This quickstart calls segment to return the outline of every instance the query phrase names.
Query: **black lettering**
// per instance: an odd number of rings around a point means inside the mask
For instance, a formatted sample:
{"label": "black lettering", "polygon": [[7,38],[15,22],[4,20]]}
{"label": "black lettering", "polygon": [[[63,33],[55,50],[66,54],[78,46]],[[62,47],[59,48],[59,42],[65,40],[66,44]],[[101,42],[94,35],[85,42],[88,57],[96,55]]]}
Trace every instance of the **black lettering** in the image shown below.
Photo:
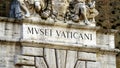
{"label": "black lettering", "polygon": [[62,38],[62,35],[65,39],[66,37],[64,30],[61,35]]}
{"label": "black lettering", "polygon": [[92,34],[90,34],[90,40],[92,40]]}
{"label": "black lettering", "polygon": [[69,38],[69,31],[66,31],[67,35],[67,38]]}
{"label": "black lettering", "polygon": [[89,40],[90,39],[89,34],[87,35],[88,34],[84,34],[84,38],[88,39]]}
{"label": "black lettering", "polygon": [[38,34],[39,33],[38,29],[34,28],[36,34]]}
{"label": "black lettering", "polygon": [[71,40],[73,38],[73,34],[74,33],[70,32],[71,36]]}
{"label": "black lettering", "polygon": [[72,32],[68,31],[66,31],[67,35],[67,39],[68,38],[72,39]]}
{"label": "black lettering", "polygon": [[79,39],[78,33],[76,31],[75,33],[74,31],[73,36],[75,39]]}
{"label": "black lettering", "polygon": [[56,32],[58,37],[59,37],[61,32],[60,30],[59,33],[57,29]]}
{"label": "black lettering", "polygon": [[44,33],[43,29],[41,29],[39,30],[41,35],[44,35]]}
{"label": "black lettering", "polygon": [[52,36],[52,29],[50,29],[50,36]]}
{"label": "black lettering", "polygon": [[26,33],[29,33],[34,34],[33,29],[33,28],[28,27],[28,32]]}
{"label": "black lettering", "polygon": [[82,39],[84,39],[82,34],[80,32],[79,36],[80,35],[79,37]]}
{"label": "black lettering", "polygon": [[48,36],[49,35],[49,31],[48,33],[49,29],[45,29],[45,36]]}

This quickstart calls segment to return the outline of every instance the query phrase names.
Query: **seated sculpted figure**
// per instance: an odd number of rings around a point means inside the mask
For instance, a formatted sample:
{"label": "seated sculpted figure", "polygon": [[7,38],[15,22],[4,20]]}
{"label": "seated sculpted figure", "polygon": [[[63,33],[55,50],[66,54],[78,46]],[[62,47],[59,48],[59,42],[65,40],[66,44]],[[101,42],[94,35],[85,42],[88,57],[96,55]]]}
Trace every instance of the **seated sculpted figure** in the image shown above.
{"label": "seated sculpted figure", "polygon": [[87,0],[74,0],[74,2],[76,2],[74,6],[74,14],[75,14],[73,18],[73,21],[79,21],[81,16],[82,16],[82,20],[83,19],[85,24],[87,25],[90,24],[87,17],[87,10],[85,2]]}
{"label": "seated sculpted figure", "polygon": [[[25,14],[24,13],[24,17],[30,17],[30,11],[28,10],[31,10],[27,7],[30,5],[33,5],[33,9],[38,13],[43,9],[44,5],[43,0],[18,0],[20,4],[20,5],[23,10]],[[28,6],[24,3],[27,2],[29,5]]]}
{"label": "seated sculpted figure", "polygon": [[95,19],[94,19],[99,13],[95,8],[95,1],[91,2],[93,1],[91,0],[86,1],[88,2],[87,11],[87,17],[90,21],[94,23],[95,21]]}
{"label": "seated sculpted figure", "polygon": [[20,4],[21,7],[25,13],[24,16],[26,17],[30,17],[30,13],[28,8],[26,6],[24,2],[24,0],[18,0]]}
{"label": "seated sculpted figure", "polygon": [[53,17],[57,20],[55,21],[59,20],[57,21],[63,21],[66,13],[69,6],[69,0],[52,0],[52,9],[53,15],[56,17]]}

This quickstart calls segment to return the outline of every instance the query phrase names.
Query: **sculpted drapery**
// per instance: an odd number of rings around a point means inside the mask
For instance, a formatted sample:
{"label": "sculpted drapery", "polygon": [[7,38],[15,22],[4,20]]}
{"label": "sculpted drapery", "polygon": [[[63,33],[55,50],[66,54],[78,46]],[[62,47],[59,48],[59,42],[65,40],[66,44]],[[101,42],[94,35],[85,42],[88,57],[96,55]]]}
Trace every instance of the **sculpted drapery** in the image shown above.
{"label": "sculpted drapery", "polygon": [[[16,7],[20,10],[22,18],[28,18],[34,16],[38,16],[42,19],[45,19],[50,18],[55,20],[56,21],[62,21],[66,22],[66,21],[70,20],[74,22],[76,22],[83,21],[87,26],[88,24],[89,26],[90,22],[95,22],[95,19],[94,18],[98,15],[98,11],[95,8],[95,1],[89,0],[15,0],[18,1],[18,7]],[[11,3],[11,8],[15,5],[12,5],[15,3]],[[13,11],[13,10],[16,11],[16,9],[10,9]]]}

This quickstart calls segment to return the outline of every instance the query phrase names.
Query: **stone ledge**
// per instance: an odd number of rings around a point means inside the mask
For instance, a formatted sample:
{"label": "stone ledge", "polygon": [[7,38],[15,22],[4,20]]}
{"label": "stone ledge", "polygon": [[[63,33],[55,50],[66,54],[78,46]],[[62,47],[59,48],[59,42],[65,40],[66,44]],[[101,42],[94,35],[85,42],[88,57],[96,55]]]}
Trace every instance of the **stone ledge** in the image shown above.
{"label": "stone ledge", "polygon": [[20,42],[21,38],[11,38],[7,37],[3,36],[5,37],[0,37],[0,41],[7,42]]}
{"label": "stone ledge", "polygon": [[78,59],[88,61],[96,61],[97,59],[97,57],[95,53],[91,53],[83,52],[78,52]]}
{"label": "stone ledge", "polygon": [[117,33],[118,31],[119,30],[109,29],[105,30],[107,29],[101,29],[101,28],[97,26],[98,27],[92,26],[87,25],[89,26],[86,25],[81,25],[77,23],[66,23],[62,22],[64,23],[56,22],[51,22],[44,20],[38,19],[38,21],[29,19],[28,18],[19,20],[19,19],[10,18],[6,17],[0,17],[0,22],[13,23],[23,24],[24,23],[28,24],[41,25],[55,26],[56,26],[68,28],[72,28],[81,29],[96,30],[97,30],[97,32],[108,34],[106,33]]}
{"label": "stone ledge", "polygon": [[[53,48],[61,49],[74,50],[81,51],[90,52],[88,51],[93,52],[99,52],[103,53],[101,52],[112,53],[116,53],[114,54],[119,53],[120,53],[120,50],[118,49],[112,49],[106,48],[108,49],[104,48],[103,48],[95,46],[92,45],[92,46],[83,45],[79,46],[67,46],[55,44],[47,43],[42,43],[30,41],[27,41],[19,39],[12,39],[5,37],[0,37],[0,41],[2,42],[15,43],[20,43],[25,46],[39,47]],[[63,46],[64,46],[64,47],[63,48]]]}
{"label": "stone ledge", "polygon": [[35,61],[34,57],[26,56],[19,55],[15,56],[15,64],[18,65],[35,65],[35,64],[34,60]]}
{"label": "stone ledge", "polygon": [[20,19],[22,20],[17,19],[4,17],[0,17],[0,22],[13,23],[23,24],[24,23],[29,24],[42,25],[55,26],[63,27],[67,28],[71,28],[82,29],[94,30],[98,30],[100,27],[91,26],[87,25],[81,25],[78,23],[73,23],[75,22],[71,23],[65,23],[61,21],[62,22],[56,22],[52,21],[52,22],[40,19],[37,20],[39,21],[29,19],[25,18],[27,19]]}
{"label": "stone ledge", "polygon": [[23,66],[20,68],[35,68],[35,66]]}
{"label": "stone ledge", "polygon": [[58,49],[71,50],[79,51],[86,52],[99,53],[104,53],[111,54],[115,54],[120,53],[120,50],[119,49],[115,49],[107,48],[108,49],[104,48],[103,48],[95,46],[84,46],[86,45],[82,46],[69,46],[59,45],[44,43],[39,43],[31,42],[31,43],[26,41],[25,43],[25,41],[21,41],[21,44],[25,46],[39,47],[41,47],[45,48],[43,47],[48,48],[53,48]]}
{"label": "stone ledge", "polygon": [[107,34],[114,34],[118,32],[118,30],[112,29],[100,29],[102,28],[98,29],[96,32],[98,33]]}
{"label": "stone ledge", "polygon": [[19,23],[19,24],[23,21],[21,20],[12,18],[4,17],[0,17],[0,22],[13,23]]}
{"label": "stone ledge", "polygon": [[33,56],[43,56],[43,48],[30,47],[22,47],[22,55]]}

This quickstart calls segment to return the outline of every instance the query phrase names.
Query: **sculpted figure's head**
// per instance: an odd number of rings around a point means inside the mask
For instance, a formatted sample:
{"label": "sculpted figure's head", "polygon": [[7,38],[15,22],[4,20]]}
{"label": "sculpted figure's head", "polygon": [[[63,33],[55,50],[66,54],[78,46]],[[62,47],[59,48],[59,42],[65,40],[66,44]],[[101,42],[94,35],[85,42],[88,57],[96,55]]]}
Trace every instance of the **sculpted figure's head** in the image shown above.
{"label": "sculpted figure's head", "polygon": [[76,0],[79,2],[85,2],[87,0]]}
{"label": "sculpted figure's head", "polygon": [[95,8],[95,1],[89,0],[87,0],[88,6],[91,8]]}
{"label": "sculpted figure's head", "polygon": [[93,0],[86,0],[87,2],[91,2]]}
{"label": "sculpted figure's head", "polygon": [[40,2],[35,2],[35,8],[38,13],[41,9]]}

